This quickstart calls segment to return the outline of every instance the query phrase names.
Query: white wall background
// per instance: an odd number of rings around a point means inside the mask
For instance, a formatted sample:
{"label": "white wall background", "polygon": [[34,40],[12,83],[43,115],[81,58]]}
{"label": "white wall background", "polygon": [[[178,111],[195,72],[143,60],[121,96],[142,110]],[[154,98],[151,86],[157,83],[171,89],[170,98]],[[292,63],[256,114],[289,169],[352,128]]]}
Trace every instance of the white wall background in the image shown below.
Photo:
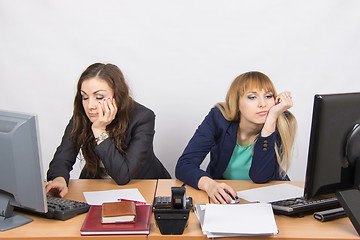
{"label": "white wall background", "polygon": [[[176,162],[194,131],[214,104],[224,100],[229,85],[236,76],[246,71],[257,70],[266,73],[273,81],[279,92],[287,90],[292,92],[294,103],[292,110],[298,120],[298,133],[292,167],[289,174],[293,180],[304,180],[311,122],[313,95],[317,93],[360,92],[360,0],[301,0],[296,1],[282,0],[216,0],[183,0],[179,1],[161,0],[61,0],[0,0],[0,89],[1,94],[0,109],[39,114],[40,136],[45,172],[61,139],[64,130],[72,114],[72,106],[77,79],[86,67],[95,62],[114,63],[122,69],[132,90],[132,95],[136,100],[154,110],[157,115],[156,121],[155,152],[173,176]],[[78,177],[80,166],[76,165],[71,174],[74,179]]]}

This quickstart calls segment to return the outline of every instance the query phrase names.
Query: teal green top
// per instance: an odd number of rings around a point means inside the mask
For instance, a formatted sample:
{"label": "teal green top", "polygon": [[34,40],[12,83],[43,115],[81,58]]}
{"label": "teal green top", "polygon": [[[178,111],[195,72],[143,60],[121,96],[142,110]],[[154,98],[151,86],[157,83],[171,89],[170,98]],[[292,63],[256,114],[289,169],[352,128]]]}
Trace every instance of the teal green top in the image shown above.
{"label": "teal green top", "polygon": [[223,174],[224,179],[235,180],[251,180],[249,176],[249,171],[251,166],[252,158],[252,144],[249,144],[251,145],[245,147],[241,146],[240,146],[237,142],[235,147],[228,165],[224,173]]}

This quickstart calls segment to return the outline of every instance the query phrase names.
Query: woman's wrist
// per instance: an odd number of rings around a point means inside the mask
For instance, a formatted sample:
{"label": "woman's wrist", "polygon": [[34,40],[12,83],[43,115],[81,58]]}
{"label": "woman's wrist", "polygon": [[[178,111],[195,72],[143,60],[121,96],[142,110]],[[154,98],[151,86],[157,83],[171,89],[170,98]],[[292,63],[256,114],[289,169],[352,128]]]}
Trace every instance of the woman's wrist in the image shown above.
{"label": "woman's wrist", "polygon": [[263,137],[267,137],[271,135],[275,130],[275,128],[270,130],[268,130],[264,125],[261,132],[261,136]]}
{"label": "woman's wrist", "polygon": [[107,129],[91,129],[93,130],[93,134],[95,138],[95,142],[98,144],[99,144],[110,136],[109,135],[106,130]]}
{"label": "woman's wrist", "polygon": [[201,190],[203,190],[207,192],[208,189],[210,184],[215,181],[207,176],[204,176],[200,178],[198,182],[198,188]]}
{"label": "woman's wrist", "polygon": [[109,137],[109,135],[105,132],[99,135],[99,136],[95,138],[95,142],[98,144],[99,144],[103,141]]}
{"label": "woman's wrist", "polygon": [[262,137],[266,137],[270,135],[275,131],[276,127],[277,117],[272,115],[268,115],[268,116],[263,126],[261,131],[261,135]]}
{"label": "woman's wrist", "polygon": [[51,181],[53,181],[60,182],[64,184],[66,187],[67,185],[67,183],[64,177],[56,177],[56,178]]}

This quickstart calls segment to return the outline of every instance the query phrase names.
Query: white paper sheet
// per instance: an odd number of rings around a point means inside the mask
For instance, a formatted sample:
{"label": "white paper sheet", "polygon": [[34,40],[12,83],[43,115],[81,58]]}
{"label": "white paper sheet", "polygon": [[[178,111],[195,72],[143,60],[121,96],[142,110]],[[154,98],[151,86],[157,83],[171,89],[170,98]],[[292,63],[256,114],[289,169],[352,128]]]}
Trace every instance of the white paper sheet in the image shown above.
{"label": "white paper sheet", "polygon": [[303,195],[304,190],[303,188],[286,183],[281,183],[283,184],[272,185],[270,186],[251,189],[237,192],[238,196],[239,197],[248,201],[253,202],[260,202],[265,203],[277,201],[291,198],[302,197]]}
{"label": "white paper sheet", "polygon": [[251,203],[249,204],[207,204],[205,212],[204,221],[202,229],[205,234],[209,237],[234,236],[266,235],[278,234],[278,231],[271,204],[263,203]]}
{"label": "white paper sheet", "polygon": [[85,192],[83,193],[87,203],[91,205],[102,205],[102,203],[107,202],[115,202],[120,200],[118,199],[124,199],[137,201],[142,202],[147,202],[137,188],[133,188],[135,189],[121,189],[115,190],[99,191]]}

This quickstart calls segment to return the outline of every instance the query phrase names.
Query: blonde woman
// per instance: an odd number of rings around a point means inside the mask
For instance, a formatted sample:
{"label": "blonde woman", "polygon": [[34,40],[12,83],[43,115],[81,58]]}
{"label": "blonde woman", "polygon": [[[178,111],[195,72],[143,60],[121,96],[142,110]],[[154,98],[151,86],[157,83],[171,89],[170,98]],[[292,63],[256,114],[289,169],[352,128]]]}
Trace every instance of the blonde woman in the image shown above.
{"label": "blonde woman", "polygon": [[[175,173],[177,178],[192,187],[206,191],[214,203],[223,203],[231,201],[228,193],[237,198],[236,193],[231,187],[224,183],[218,183],[213,179],[226,179],[251,180],[256,183],[263,183],[275,180],[289,180],[287,173],[290,163],[292,148],[296,131],[296,119],[288,110],[293,104],[290,92],[284,92],[277,95],[273,82],[264,74],[259,72],[247,72],[238,76],[232,83],[226,97],[226,102],[216,104],[202,122],[189,142],[177,163]],[[210,161],[205,172],[199,168],[201,164],[210,151]]]}

